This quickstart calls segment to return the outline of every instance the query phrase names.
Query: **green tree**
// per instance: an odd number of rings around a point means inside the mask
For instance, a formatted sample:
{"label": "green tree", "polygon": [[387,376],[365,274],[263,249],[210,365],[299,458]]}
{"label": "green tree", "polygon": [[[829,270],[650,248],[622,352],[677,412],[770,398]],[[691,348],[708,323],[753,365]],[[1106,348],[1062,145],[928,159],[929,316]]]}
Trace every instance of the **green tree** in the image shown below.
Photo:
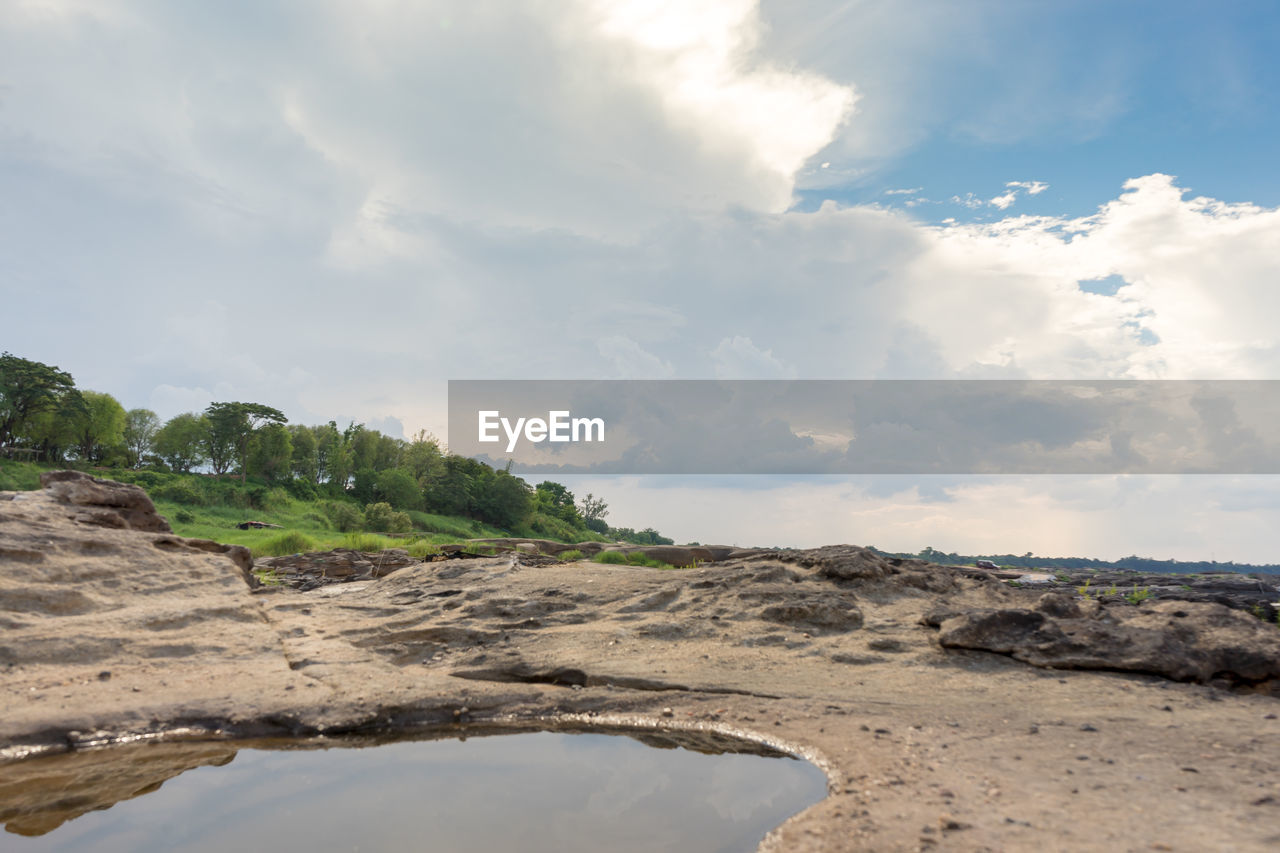
{"label": "green tree", "polygon": [[545,481],[538,484],[535,490],[534,497],[533,511],[543,513],[562,520],[576,526],[582,526],[582,520],[576,508],[574,495],[566,487],[561,484],[550,481]]}
{"label": "green tree", "polygon": [[176,416],[168,421],[156,434],[154,442],[155,453],[160,456],[172,470],[185,473],[207,461],[207,438],[211,428],[205,417],[192,413],[185,413]]}
{"label": "green tree", "polygon": [[289,430],[292,442],[291,470],[294,476],[314,485],[319,481],[318,447],[315,435],[315,428],[308,427],[303,425],[290,425]]}
{"label": "green tree", "polygon": [[290,479],[293,449],[290,431],[283,424],[271,422],[262,426],[252,435],[250,455],[254,471],[266,478],[268,482],[274,484]]}
{"label": "green tree", "polygon": [[112,450],[123,446],[123,438],[126,416],[123,406],[109,394],[86,390],[80,393],[85,405],[74,423],[75,445],[80,458],[86,462],[97,463],[103,462]]}
{"label": "green tree", "polygon": [[218,402],[210,405],[205,412],[210,424],[209,456],[217,474],[224,473],[229,465],[231,452],[240,460],[242,484],[247,480],[250,441],[255,430],[260,426],[267,423],[285,424],[288,418],[277,409],[262,404],[237,402]]}
{"label": "green tree", "polygon": [[416,480],[410,472],[404,469],[397,468],[377,472],[374,489],[375,497],[390,504],[398,510],[420,510],[423,504],[422,493]]}
{"label": "green tree", "polygon": [[128,452],[128,466],[136,469],[147,454],[152,453],[155,437],[160,428],[159,418],[154,411],[139,408],[130,410],[125,413],[125,421],[123,439]]}
{"label": "green tree", "polygon": [[73,389],[58,400],[55,406],[43,408],[28,416],[18,437],[35,448],[40,459],[50,463],[62,464],[68,453],[78,445],[78,426],[88,413],[84,396],[77,390]]}
{"label": "green tree", "polygon": [[66,396],[74,391],[74,382],[70,374],[52,366],[14,356],[4,351],[0,356],[0,447],[10,445],[32,415],[57,408]]}
{"label": "green tree", "polygon": [[504,471],[487,469],[479,479],[476,500],[476,514],[488,523],[501,528],[511,529],[529,517],[532,502],[529,487],[523,480]]}
{"label": "green tree", "polygon": [[607,503],[603,499],[595,498],[592,493],[588,493],[577,505],[579,514],[585,522],[598,521],[603,521],[609,514]]}

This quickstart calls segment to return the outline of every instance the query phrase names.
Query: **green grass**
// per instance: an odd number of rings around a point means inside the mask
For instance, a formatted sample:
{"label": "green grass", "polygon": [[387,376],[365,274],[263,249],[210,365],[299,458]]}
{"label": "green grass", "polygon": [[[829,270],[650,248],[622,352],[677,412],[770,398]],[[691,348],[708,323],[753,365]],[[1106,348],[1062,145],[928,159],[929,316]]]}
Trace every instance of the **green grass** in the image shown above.
{"label": "green grass", "polygon": [[595,562],[605,564],[622,565],[628,562],[626,555],[618,551],[601,551],[591,559]]}
{"label": "green grass", "polygon": [[[160,515],[164,516],[178,535],[246,546],[257,556],[276,556],[308,550],[326,550],[343,547],[366,551],[402,547],[418,558],[438,553],[438,545],[476,538],[503,538],[513,533],[471,519],[416,511],[408,512],[414,528],[408,537],[395,538],[366,533],[346,533],[336,530],[324,510],[335,499],[328,496],[307,500],[294,497],[281,488],[271,488],[251,478],[246,486],[227,478],[114,469],[87,471],[94,476],[134,483],[149,493]],[[39,474],[52,468],[46,465],[0,459],[0,490],[31,490],[39,488]],[[588,531],[577,530],[561,523],[554,530],[538,532],[537,537],[556,539],[565,543],[604,538]],[[252,520],[277,525],[280,529],[237,529],[237,523]],[[497,549],[486,547],[472,550],[493,554]],[[517,531],[517,535],[535,535],[530,531]]]}
{"label": "green grass", "polygon": [[5,459],[0,459],[0,491],[23,491],[39,489],[39,474],[48,469],[33,463],[12,461]]}
{"label": "green grass", "polygon": [[583,559],[583,553],[577,549],[572,549],[560,553],[557,558],[563,562],[569,562],[578,561]]}
{"label": "green grass", "polygon": [[251,549],[253,557],[280,556],[310,552],[317,550],[315,542],[304,534],[297,531],[289,531],[276,535],[262,542]]}

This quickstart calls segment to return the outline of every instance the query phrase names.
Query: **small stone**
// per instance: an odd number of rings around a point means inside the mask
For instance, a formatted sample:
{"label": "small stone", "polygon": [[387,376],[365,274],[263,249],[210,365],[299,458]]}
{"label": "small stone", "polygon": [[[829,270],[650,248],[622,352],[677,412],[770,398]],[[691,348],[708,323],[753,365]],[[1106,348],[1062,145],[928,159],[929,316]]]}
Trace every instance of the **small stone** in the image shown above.
{"label": "small stone", "polygon": [[97,677],[99,681],[106,681],[110,680],[111,676],[111,672],[104,670],[99,673]]}
{"label": "small stone", "polygon": [[1086,732],[1096,732],[1099,730],[1097,728],[1090,724],[1087,723],[1080,726],[1080,730]]}
{"label": "small stone", "polygon": [[663,717],[672,717],[674,714],[673,710],[669,707],[664,707],[661,712]]}

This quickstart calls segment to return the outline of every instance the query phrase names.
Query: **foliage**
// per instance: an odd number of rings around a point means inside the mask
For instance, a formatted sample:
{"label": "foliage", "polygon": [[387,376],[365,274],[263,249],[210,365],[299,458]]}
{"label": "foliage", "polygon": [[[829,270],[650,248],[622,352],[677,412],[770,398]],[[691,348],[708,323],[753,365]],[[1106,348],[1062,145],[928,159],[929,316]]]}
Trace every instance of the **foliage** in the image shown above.
{"label": "foliage", "polygon": [[207,447],[210,461],[216,473],[225,473],[228,469],[233,456],[239,456],[242,483],[247,481],[250,440],[258,427],[267,423],[283,424],[287,422],[286,416],[278,410],[262,404],[238,402],[214,402],[204,411],[210,425]]}
{"label": "foliage", "polygon": [[626,555],[619,551],[606,550],[598,553],[592,558],[594,562],[605,564],[609,564],[622,565],[628,562]]}
{"label": "foliage", "polygon": [[125,422],[122,436],[127,452],[127,463],[129,467],[137,468],[146,456],[152,452],[156,435],[159,431],[161,425],[158,416],[151,410],[138,408],[125,412]]}
{"label": "foliage", "polygon": [[354,505],[345,501],[329,501],[322,504],[322,510],[336,529],[342,532],[351,532],[360,530],[364,527],[365,521],[364,514]]}
{"label": "foliage", "polygon": [[571,549],[560,553],[556,557],[563,562],[571,562],[578,561],[583,559],[583,553],[577,549]]}
{"label": "foliage", "polygon": [[70,374],[54,366],[17,357],[4,351],[0,356],[0,447],[9,446],[21,434],[29,418],[35,414],[56,409],[66,396],[74,392],[74,380]]}
{"label": "foliage", "polygon": [[408,533],[412,528],[412,523],[410,518],[406,513],[393,510],[390,504],[383,502],[369,504],[364,510],[365,526],[369,531],[385,533]]}
{"label": "foliage", "polygon": [[397,468],[381,471],[376,474],[374,486],[374,495],[379,501],[384,501],[401,510],[420,510],[422,505],[422,493],[413,475],[407,470]]}
{"label": "foliage", "polygon": [[255,557],[276,556],[283,556],[319,550],[315,542],[304,534],[297,531],[288,531],[274,536],[253,547],[252,552]]}
{"label": "foliage", "polygon": [[[595,497],[592,493],[588,493],[578,504],[578,513],[584,522],[603,522],[609,513],[607,503],[602,499]],[[604,529],[607,530],[607,524]]]}
{"label": "foliage", "polygon": [[1124,596],[1130,603],[1136,605],[1152,596],[1150,588],[1145,587],[1140,590],[1135,583],[1132,591]]}
{"label": "foliage", "polygon": [[169,467],[178,472],[187,472],[207,461],[207,437],[211,426],[205,417],[191,413],[185,413],[175,416],[159,429],[154,439],[154,450]]}
{"label": "foliage", "polygon": [[292,439],[289,430],[281,424],[272,422],[265,424],[252,435],[250,441],[250,459],[253,471],[271,483],[281,483],[289,481],[292,476]]}

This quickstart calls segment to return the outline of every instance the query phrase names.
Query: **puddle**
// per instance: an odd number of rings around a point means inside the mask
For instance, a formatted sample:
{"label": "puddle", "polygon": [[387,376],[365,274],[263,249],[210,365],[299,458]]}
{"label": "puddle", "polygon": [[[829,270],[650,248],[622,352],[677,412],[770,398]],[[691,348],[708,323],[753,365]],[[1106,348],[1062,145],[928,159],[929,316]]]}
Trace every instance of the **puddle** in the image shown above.
{"label": "puddle", "polygon": [[[666,731],[654,733],[598,734],[540,732],[429,740],[288,742],[282,741],[144,744],[68,754],[0,765],[0,849],[17,851],[213,851],[261,849],[499,851],[752,851],[768,831],[826,795],[826,779],[818,767],[747,744]],[[729,746],[749,752],[710,754]]]}

